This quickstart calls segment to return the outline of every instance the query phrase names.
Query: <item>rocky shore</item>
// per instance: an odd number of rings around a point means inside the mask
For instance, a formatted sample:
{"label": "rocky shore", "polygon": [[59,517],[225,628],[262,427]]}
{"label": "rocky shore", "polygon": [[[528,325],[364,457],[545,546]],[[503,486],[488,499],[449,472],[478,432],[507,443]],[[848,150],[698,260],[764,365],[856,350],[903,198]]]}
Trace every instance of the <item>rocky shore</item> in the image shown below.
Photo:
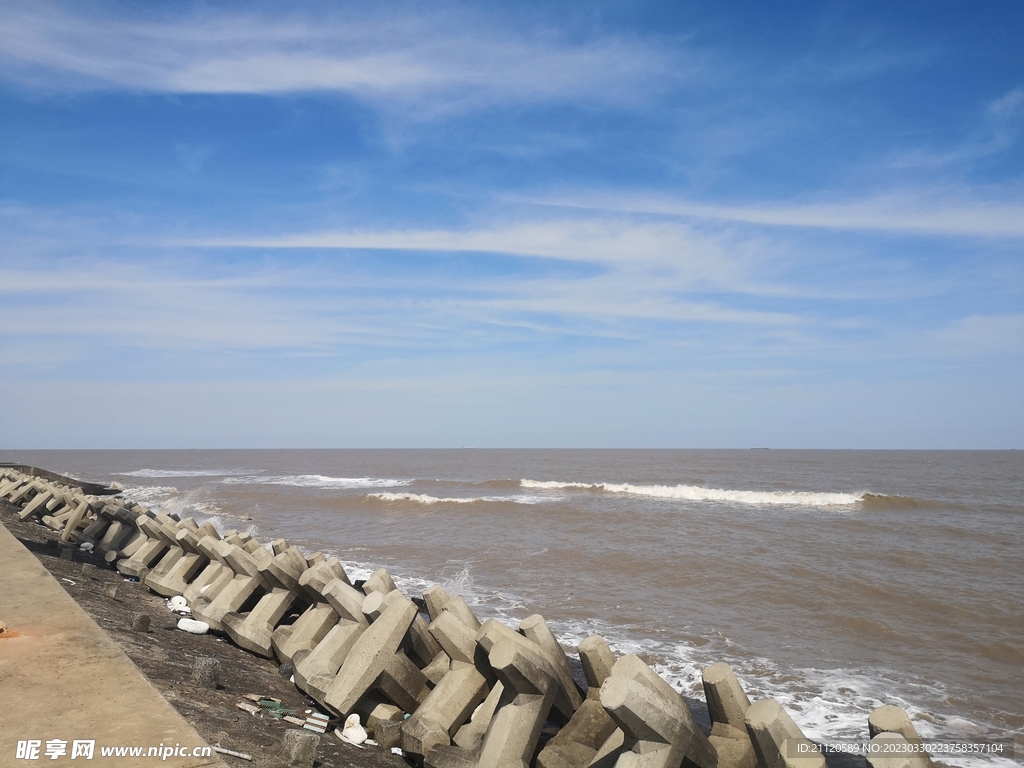
{"label": "rocky shore", "polygon": [[[492,619],[481,623],[464,601],[435,585],[419,596],[404,596],[383,569],[354,584],[337,561],[302,552],[281,539],[263,546],[248,536],[128,504],[94,486],[89,495],[73,480],[20,467],[0,468],[0,519],[137,665],[181,715],[232,764],[313,766],[536,766],[547,768],[651,766],[713,768],[821,768],[864,763],[862,759],[821,756],[777,701],[767,699],[751,703],[727,664],[715,664],[704,672],[705,702],[684,699],[638,656],[617,656],[594,634],[572,650],[561,647],[540,615],[528,617],[515,630]],[[869,716],[870,736],[885,743],[910,744],[920,742],[905,712],[884,706]],[[929,768],[927,758],[908,750],[870,759],[873,768]]]}

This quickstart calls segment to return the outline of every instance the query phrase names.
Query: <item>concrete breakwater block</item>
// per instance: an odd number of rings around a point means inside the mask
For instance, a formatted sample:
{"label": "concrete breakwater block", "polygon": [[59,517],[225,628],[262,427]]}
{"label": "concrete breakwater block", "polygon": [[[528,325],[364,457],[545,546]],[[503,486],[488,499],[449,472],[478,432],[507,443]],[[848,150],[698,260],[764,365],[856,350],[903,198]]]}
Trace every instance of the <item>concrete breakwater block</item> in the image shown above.
{"label": "concrete breakwater block", "polygon": [[827,768],[824,756],[809,741],[789,715],[776,700],[770,698],[758,701],[751,705],[746,712],[746,727],[760,763],[766,768]]}
{"label": "concrete breakwater block", "polygon": [[713,731],[708,739],[718,754],[719,768],[755,768],[758,759],[745,725],[750,702],[730,666],[720,662],[704,670],[702,674],[702,682]]}

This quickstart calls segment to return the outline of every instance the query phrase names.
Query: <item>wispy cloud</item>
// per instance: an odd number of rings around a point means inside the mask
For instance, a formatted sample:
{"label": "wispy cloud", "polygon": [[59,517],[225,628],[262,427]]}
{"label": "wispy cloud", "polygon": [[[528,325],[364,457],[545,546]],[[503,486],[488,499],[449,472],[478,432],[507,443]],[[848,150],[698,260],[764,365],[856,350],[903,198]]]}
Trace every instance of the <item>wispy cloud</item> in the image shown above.
{"label": "wispy cloud", "polygon": [[40,2],[0,8],[0,76],[9,81],[60,89],[126,89],[151,92],[280,94],[289,92],[338,91],[372,98],[438,100],[450,106],[472,101],[530,102],[578,99],[609,103],[635,100],[693,72],[696,64],[681,53],[623,36],[606,36],[583,41],[566,41],[548,30],[526,31],[504,28],[500,19],[484,18],[467,9],[429,14],[337,11],[315,17],[297,11],[278,17],[257,12],[199,11],[174,18],[108,16],[86,13],[79,7]]}
{"label": "wispy cloud", "polygon": [[852,230],[994,238],[1024,238],[1024,200],[982,202],[930,195],[888,194],[844,202],[734,205],[701,203],[664,197],[620,194],[598,195],[582,193],[517,199],[551,206],[630,213],[645,213],[697,219],[706,219],[772,226],[836,230]]}

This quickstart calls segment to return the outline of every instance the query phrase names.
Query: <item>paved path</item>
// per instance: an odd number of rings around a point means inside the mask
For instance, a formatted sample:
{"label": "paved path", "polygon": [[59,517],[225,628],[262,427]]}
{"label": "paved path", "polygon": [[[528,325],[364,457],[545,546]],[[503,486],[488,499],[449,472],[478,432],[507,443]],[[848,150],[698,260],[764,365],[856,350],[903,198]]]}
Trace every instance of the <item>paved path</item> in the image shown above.
{"label": "paved path", "polygon": [[[200,736],[162,697],[121,650],[91,618],[84,613],[40,562],[0,523],[0,620],[8,625],[0,641],[0,766],[123,766],[166,765],[175,768],[225,768],[219,757],[145,757],[148,747],[206,746]],[[102,757],[102,746],[143,746],[142,757]],[[18,741],[40,740],[38,760],[17,759]],[[71,758],[74,740],[95,740],[94,759]],[[66,754],[51,760],[46,753],[48,740],[66,741]]]}

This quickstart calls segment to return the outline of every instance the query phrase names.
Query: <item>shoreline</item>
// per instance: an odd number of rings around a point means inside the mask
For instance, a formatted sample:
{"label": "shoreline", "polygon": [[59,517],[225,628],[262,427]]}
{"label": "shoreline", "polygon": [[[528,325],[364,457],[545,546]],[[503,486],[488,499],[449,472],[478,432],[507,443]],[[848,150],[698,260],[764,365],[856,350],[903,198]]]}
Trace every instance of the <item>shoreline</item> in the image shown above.
{"label": "shoreline", "polygon": [[[233,707],[239,697],[248,693],[280,698],[284,705],[300,710],[325,711],[322,705],[279,676],[277,661],[260,658],[212,635],[191,635],[176,630],[177,617],[168,610],[164,600],[154,594],[141,583],[124,580],[107,564],[115,561],[58,541],[53,518],[44,518],[45,526],[29,520],[20,521],[11,514],[22,511],[5,501],[0,506],[0,520],[28,547],[69,593],[118,643],[174,707],[212,744],[259,756],[274,747],[270,732],[281,733],[285,729],[269,727],[265,716],[248,723],[248,716]],[[407,761],[382,750],[361,750],[343,744],[329,734],[321,743],[320,765],[405,765]],[[187,674],[191,661],[199,656],[217,658],[221,663],[225,684],[217,691],[198,690],[182,679]],[[707,736],[714,738],[707,706],[703,701],[685,697],[692,736],[708,745]],[[106,499],[94,504],[92,519],[74,518],[63,526],[63,539],[78,539],[77,526],[102,525],[104,515],[114,515]],[[157,621],[148,633],[135,632],[127,628],[131,614],[143,610]],[[831,754],[820,762],[833,768],[867,764],[863,758]],[[556,653],[575,668],[576,687],[586,696],[590,674],[584,682],[579,660],[568,660],[556,645]],[[140,531],[149,535],[148,541],[156,543],[152,527],[155,515],[139,507]],[[545,726],[549,736],[570,724],[569,716],[580,710],[577,703],[563,715],[560,722]],[[105,583],[118,584],[119,597],[112,599],[100,594]],[[729,736],[748,743],[745,734],[740,731]],[[670,696],[680,695],[658,679],[658,683],[670,691]],[[630,751],[628,742],[615,755]],[[148,566],[139,575],[145,579],[150,571]],[[423,601],[418,599],[419,610],[425,614]],[[609,665],[619,666],[611,656]],[[375,593],[367,590],[368,599]]]}

